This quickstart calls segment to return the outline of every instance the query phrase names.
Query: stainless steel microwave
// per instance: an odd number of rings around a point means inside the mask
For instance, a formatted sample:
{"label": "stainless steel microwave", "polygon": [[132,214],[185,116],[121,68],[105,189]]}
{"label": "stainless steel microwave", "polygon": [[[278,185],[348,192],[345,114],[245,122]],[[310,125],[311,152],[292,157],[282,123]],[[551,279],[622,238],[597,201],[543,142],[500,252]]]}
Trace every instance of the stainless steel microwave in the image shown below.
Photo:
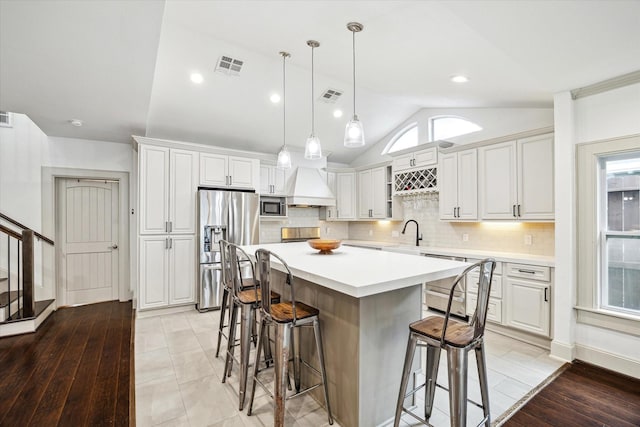
{"label": "stainless steel microwave", "polygon": [[260,197],[260,216],[286,216],[286,197]]}

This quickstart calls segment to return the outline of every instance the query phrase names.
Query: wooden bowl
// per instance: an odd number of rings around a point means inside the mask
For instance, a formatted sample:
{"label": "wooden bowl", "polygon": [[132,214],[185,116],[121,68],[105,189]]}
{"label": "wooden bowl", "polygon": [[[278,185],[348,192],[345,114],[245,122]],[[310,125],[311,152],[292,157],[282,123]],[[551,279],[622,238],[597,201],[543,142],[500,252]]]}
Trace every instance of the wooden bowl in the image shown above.
{"label": "wooden bowl", "polygon": [[312,248],[320,251],[320,254],[331,254],[331,251],[338,248],[341,244],[341,240],[323,239],[312,239],[307,241],[307,242]]}

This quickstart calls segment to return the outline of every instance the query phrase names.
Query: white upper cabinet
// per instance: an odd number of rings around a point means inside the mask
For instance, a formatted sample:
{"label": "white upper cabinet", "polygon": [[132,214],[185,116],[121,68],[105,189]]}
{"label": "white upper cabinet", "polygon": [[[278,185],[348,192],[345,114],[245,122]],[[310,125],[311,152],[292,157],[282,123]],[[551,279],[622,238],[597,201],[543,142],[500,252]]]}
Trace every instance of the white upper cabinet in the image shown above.
{"label": "white upper cabinet", "polygon": [[243,157],[231,156],[208,153],[200,153],[200,185],[214,187],[223,187],[245,189],[256,189],[259,178],[259,164],[258,160]]}
{"label": "white upper cabinet", "polygon": [[196,211],[197,172],[197,153],[185,150],[172,149],[161,147],[141,145],[139,159],[139,230],[140,234],[189,233],[195,233]]}
{"label": "white upper cabinet", "polygon": [[553,135],[544,135],[520,140],[491,145],[479,148],[479,184],[481,219],[554,220],[553,161]]}
{"label": "white upper cabinet", "polygon": [[340,219],[356,219],[356,176],[355,172],[349,172],[347,173],[337,173],[336,176],[336,216]]}
{"label": "white upper cabinet", "polygon": [[260,194],[267,195],[275,195],[282,196],[286,195],[286,190],[285,186],[286,182],[286,170],[280,169],[273,165],[260,164]]}
{"label": "white upper cabinet", "polygon": [[459,152],[447,154],[440,154],[438,172],[439,200],[440,218],[444,220],[477,220],[477,196],[478,190],[477,177],[477,149],[472,149]]}
{"label": "white upper cabinet", "polygon": [[437,151],[436,147],[426,149],[417,151],[395,157],[392,164],[394,173],[398,171],[423,168],[423,167],[436,164],[438,160],[437,157]]}
{"label": "white upper cabinet", "polygon": [[387,215],[387,194],[386,167],[383,166],[358,172],[358,215],[360,219],[371,218],[385,218]]}

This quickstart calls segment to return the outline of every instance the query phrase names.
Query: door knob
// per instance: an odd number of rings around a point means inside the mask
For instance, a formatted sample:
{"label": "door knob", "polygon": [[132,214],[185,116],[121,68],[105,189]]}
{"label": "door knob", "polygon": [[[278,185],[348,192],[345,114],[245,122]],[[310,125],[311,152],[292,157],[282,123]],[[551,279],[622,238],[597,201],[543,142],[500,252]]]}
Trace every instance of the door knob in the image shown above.
{"label": "door knob", "polygon": [[118,245],[117,244],[114,244],[108,248],[112,249],[118,249]]}

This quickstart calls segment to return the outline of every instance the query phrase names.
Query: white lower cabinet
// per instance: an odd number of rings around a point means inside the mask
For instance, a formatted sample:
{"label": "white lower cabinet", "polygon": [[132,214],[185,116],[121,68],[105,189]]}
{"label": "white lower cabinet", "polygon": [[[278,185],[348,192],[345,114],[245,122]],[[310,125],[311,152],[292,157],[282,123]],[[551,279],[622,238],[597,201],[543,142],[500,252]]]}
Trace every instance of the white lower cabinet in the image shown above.
{"label": "white lower cabinet", "polygon": [[[505,325],[532,333],[546,336],[550,336],[550,329],[551,285],[549,268],[517,264],[509,264],[507,269],[508,273],[504,281]],[[521,278],[522,275],[529,275],[531,279]]]}
{"label": "white lower cabinet", "polygon": [[161,308],[176,305],[195,303],[196,273],[196,258],[195,247],[196,239],[194,235],[155,235],[155,236],[139,236],[139,298],[138,303],[139,309]]}
{"label": "white lower cabinet", "polygon": [[[487,313],[487,320],[496,323],[501,324],[503,320],[502,311],[502,300],[503,296],[502,277],[502,263],[497,261],[491,283],[490,295]],[[466,311],[469,316],[473,315],[476,308],[479,282],[479,271],[474,270],[467,275],[466,286]],[[474,263],[480,261],[474,259],[467,259],[467,262]]]}

